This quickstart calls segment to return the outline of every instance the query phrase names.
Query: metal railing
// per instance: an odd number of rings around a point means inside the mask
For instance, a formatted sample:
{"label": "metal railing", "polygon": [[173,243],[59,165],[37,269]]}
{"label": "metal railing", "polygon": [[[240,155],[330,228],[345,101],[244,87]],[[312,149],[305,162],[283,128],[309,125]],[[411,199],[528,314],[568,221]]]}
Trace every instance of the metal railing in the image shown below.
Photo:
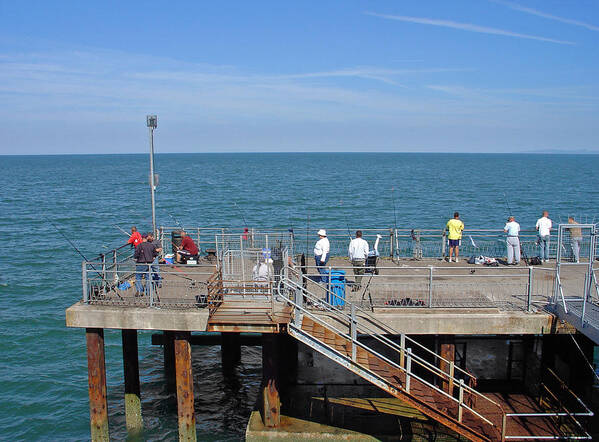
{"label": "metal railing", "polygon": [[[346,356],[325,343],[320,343],[337,357],[357,365],[371,376],[392,389],[401,389],[410,394],[410,380],[418,381],[454,403],[454,410],[438,410],[445,414],[452,412],[453,416],[458,422],[463,422],[463,411],[468,411],[493,427],[498,426],[491,419],[474,409],[476,401],[484,401],[488,404],[484,409],[488,411],[490,406],[496,408],[496,413],[504,415],[501,405],[472,388],[477,381],[470,373],[455,366],[454,362],[443,358],[405,335],[394,330],[353,303],[348,302],[350,314],[326,303],[303,287],[301,283],[283,277],[279,284],[279,294],[295,308],[292,324],[299,330],[304,315],[320,325],[347,340],[351,343],[351,357]],[[393,384],[360,362],[357,357],[358,347],[380,359],[395,369],[404,373],[406,380],[404,385]],[[331,313],[336,325],[332,324],[324,319],[322,313],[318,314],[304,307],[306,301],[320,307],[323,311]],[[384,348],[385,354],[374,349],[358,339],[359,334],[373,339]],[[299,279],[301,275],[293,269],[288,269],[288,273]],[[441,360],[449,367],[447,372],[437,366]],[[390,339],[387,335],[400,335],[400,343]],[[438,383],[448,385],[447,391],[438,387]],[[426,359],[433,357],[433,363]]]}
{"label": "metal railing", "polygon": [[166,264],[148,264],[122,263],[111,269],[102,269],[101,262],[82,262],[82,302],[89,304],[122,306],[178,308],[203,307],[207,305],[207,282],[214,273],[215,265],[193,265],[181,266]]}
{"label": "metal railing", "polygon": [[[370,308],[497,308],[505,310],[523,310],[531,312],[542,307],[550,302],[553,295],[555,269],[538,267],[507,267],[423,266],[391,266],[377,267],[377,275],[370,269],[362,278],[361,284],[358,288],[352,266],[327,266],[324,276],[318,272],[316,266],[306,266],[301,269],[306,271],[304,277],[314,293],[321,294],[324,300],[332,286],[342,284],[346,298]],[[334,271],[345,271],[344,282],[332,281]],[[343,304],[343,299],[334,299],[340,295],[334,289],[330,295],[338,304]],[[316,284],[323,278],[327,281],[324,285]]]}
{"label": "metal railing", "polygon": [[[540,408],[555,411],[519,413],[507,413],[503,415],[502,432],[502,440],[509,440],[513,439],[522,440],[526,439],[533,440],[554,440],[559,439],[582,440],[589,440],[593,438],[579,421],[580,418],[588,418],[595,415],[567,386],[551,369],[546,368],[541,384],[541,390],[538,400]],[[548,421],[557,434],[550,435],[546,434],[542,435],[506,435],[509,420],[524,420],[531,426],[540,427],[540,421]]]}

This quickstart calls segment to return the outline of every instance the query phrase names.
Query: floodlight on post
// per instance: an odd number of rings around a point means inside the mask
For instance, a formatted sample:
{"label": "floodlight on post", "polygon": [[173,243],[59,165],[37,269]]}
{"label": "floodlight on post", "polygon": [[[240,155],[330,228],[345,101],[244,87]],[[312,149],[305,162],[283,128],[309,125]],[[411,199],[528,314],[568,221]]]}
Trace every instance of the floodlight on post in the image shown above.
{"label": "floodlight on post", "polygon": [[157,231],[156,227],[155,204],[155,187],[154,164],[154,152],[153,133],[155,128],[157,128],[157,115],[147,115],[146,119],[147,125],[149,129],[150,151],[150,181],[151,195],[152,217],[152,232],[156,237]]}

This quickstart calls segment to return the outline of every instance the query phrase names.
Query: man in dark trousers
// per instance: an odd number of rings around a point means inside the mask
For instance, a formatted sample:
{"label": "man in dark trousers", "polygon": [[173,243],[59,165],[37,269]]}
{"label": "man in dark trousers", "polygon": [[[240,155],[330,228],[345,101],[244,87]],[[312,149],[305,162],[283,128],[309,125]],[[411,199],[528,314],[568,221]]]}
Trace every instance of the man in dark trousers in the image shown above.
{"label": "man in dark trousers", "polygon": [[144,292],[144,286],[142,282],[143,275],[148,275],[148,284],[149,282],[149,278],[150,268],[156,256],[158,256],[159,250],[154,242],[148,240],[148,235],[145,235],[144,241],[139,244],[135,249],[134,258],[136,262],[136,296],[143,296]]}
{"label": "man in dark trousers", "polygon": [[185,262],[190,258],[197,257],[199,252],[198,248],[192,239],[192,238],[187,235],[185,231],[181,231],[181,235],[182,241],[177,252],[177,262],[181,263],[184,258]]}

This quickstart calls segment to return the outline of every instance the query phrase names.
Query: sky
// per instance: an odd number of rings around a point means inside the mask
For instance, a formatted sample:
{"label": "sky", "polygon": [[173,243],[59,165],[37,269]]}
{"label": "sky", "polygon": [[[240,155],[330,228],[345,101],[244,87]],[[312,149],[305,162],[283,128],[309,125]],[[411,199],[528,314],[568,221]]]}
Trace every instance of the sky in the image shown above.
{"label": "sky", "polygon": [[56,1],[0,0],[0,154],[109,153],[139,153],[148,151],[147,113],[159,115],[155,140],[156,152],[277,152],[296,151],[466,152],[599,151],[599,1],[591,0],[326,1],[171,1]]}

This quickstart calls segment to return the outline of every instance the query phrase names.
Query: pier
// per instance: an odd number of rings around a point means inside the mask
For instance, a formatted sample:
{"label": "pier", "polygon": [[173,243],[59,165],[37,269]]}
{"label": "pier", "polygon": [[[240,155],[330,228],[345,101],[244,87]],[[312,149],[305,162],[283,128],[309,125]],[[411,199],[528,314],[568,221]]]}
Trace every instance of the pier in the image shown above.
{"label": "pier", "polygon": [[[568,227],[560,225],[552,242],[552,260],[544,265],[490,266],[467,264],[468,257],[482,255],[501,259],[505,252],[502,232],[479,230],[466,231],[458,263],[444,261],[446,239],[439,230],[363,229],[366,241],[377,244],[377,263],[367,267],[360,286],[356,285],[351,264],[346,257],[349,231],[329,230],[332,257],[323,276],[314,265],[311,233],[277,230],[186,229],[202,252],[197,264],[153,264],[137,270],[128,245],[82,264],[82,298],[66,310],[66,326],[86,329],[88,360],[91,440],[109,440],[104,345],[104,329],[122,329],[126,423],[129,433],[139,433],[143,427],[138,361],[137,330],[154,330],[153,343],[163,346],[165,379],[172,384],[177,400],[180,440],[196,440],[191,345],[221,345],[224,364],[235,364],[242,344],[262,346],[263,380],[255,413],[249,418],[246,439],[301,437],[294,429],[357,439],[365,435],[332,418],[310,420],[313,409],[321,409],[327,417],[334,408],[373,410],[443,427],[451,434],[473,440],[545,439],[561,437],[592,438],[585,425],[594,412],[560,378],[561,361],[570,359],[577,349],[556,347],[556,340],[578,333],[596,341],[599,292],[594,266],[597,238],[594,225],[580,225],[584,235],[578,264],[568,252]],[[266,250],[272,256],[272,272],[267,280],[254,278],[254,269]],[[160,227],[159,235],[164,255],[173,249],[178,228]],[[535,256],[534,232],[522,232],[524,257]],[[335,373],[334,394],[319,395],[310,385],[332,386],[328,372]],[[588,378],[579,366],[572,375]],[[523,388],[505,389],[505,385],[517,383]]]}

